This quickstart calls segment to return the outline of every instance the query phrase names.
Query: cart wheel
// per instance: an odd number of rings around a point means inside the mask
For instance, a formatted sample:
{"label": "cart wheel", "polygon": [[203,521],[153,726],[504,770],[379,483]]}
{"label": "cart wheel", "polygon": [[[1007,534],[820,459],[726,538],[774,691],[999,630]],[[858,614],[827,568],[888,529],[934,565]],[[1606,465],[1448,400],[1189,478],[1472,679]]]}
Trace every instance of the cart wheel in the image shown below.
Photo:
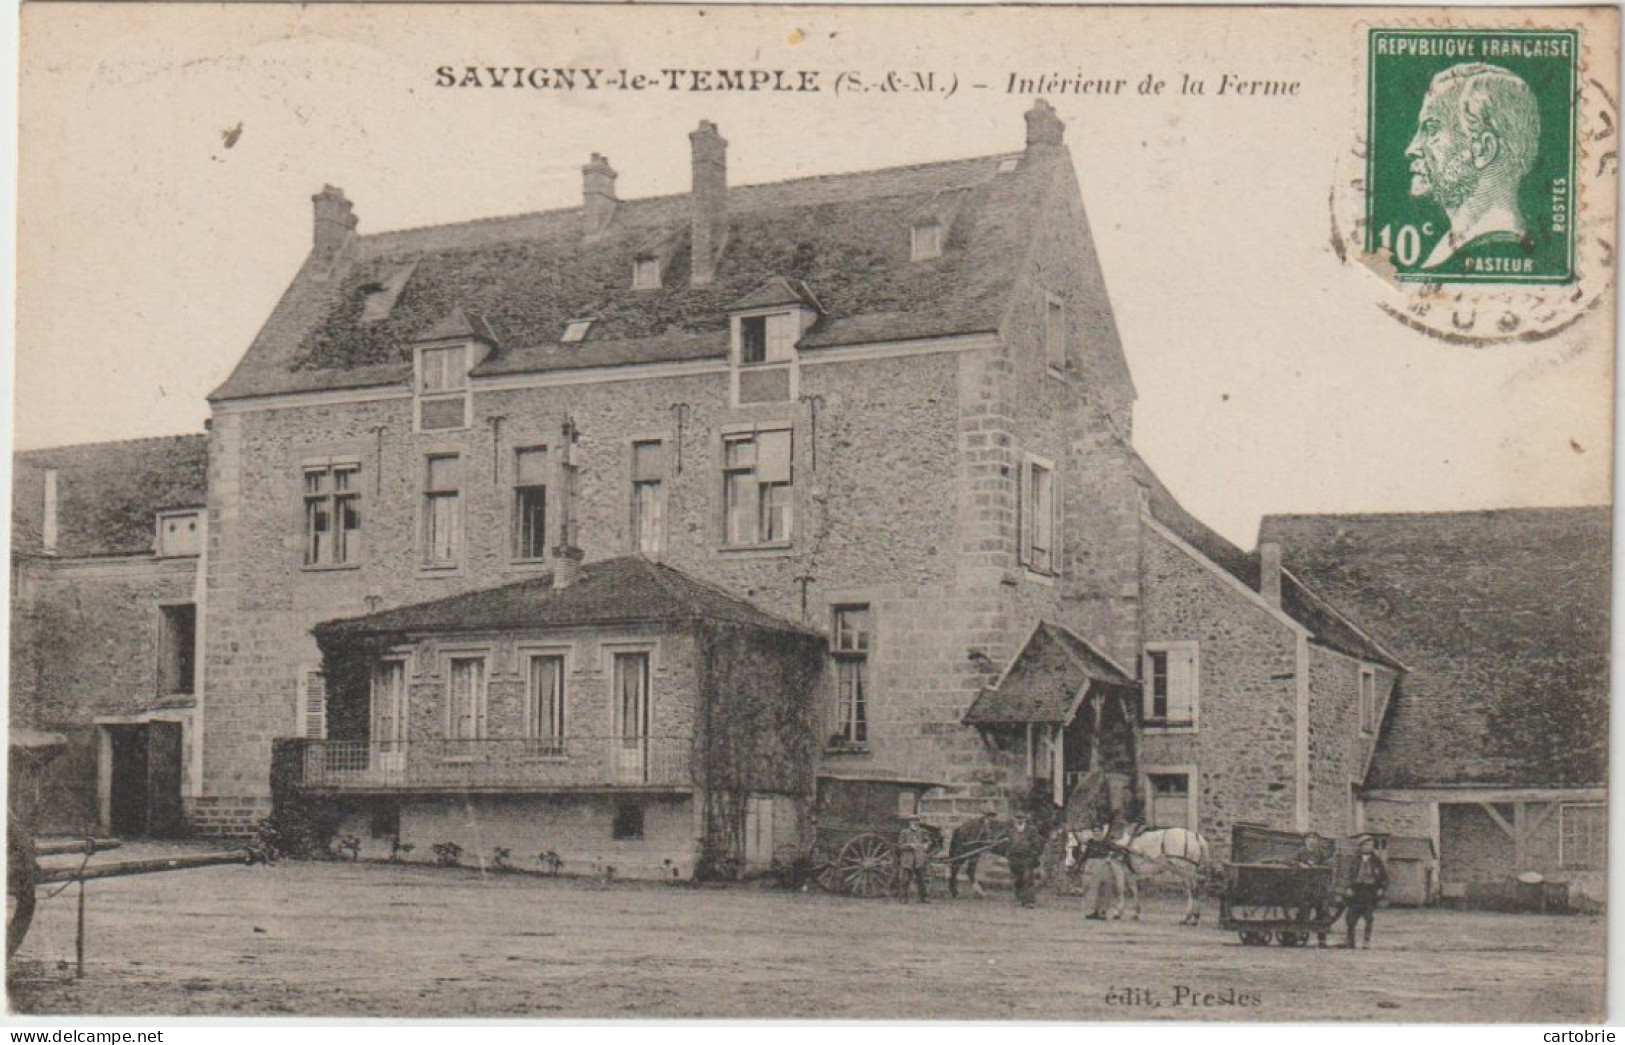
{"label": "cart wheel", "polygon": [[1309,938],[1307,933],[1302,933],[1290,931],[1281,931],[1276,933],[1277,942],[1284,947],[1297,947],[1306,944]]}
{"label": "cart wheel", "polygon": [[1239,934],[1242,944],[1249,946],[1266,946],[1270,941],[1270,933],[1251,930],[1240,930]]}
{"label": "cart wheel", "polygon": [[17,951],[29,932],[36,905],[36,883],[37,869],[33,840],[14,819],[8,818],[8,844],[6,880],[7,908],[6,947],[8,960]]}
{"label": "cart wheel", "polygon": [[895,887],[898,863],[895,848],[876,834],[863,834],[854,838],[843,847],[837,859],[837,872],[847,891],[858,896],[876,896],[889,894]]}

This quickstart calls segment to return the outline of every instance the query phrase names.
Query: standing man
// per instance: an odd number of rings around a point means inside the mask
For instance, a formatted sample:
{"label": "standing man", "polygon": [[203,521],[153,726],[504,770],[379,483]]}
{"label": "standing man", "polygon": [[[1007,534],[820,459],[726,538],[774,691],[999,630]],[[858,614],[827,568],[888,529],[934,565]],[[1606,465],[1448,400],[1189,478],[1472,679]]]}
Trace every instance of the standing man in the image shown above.
{"label": "standing man", "polygon": [[[1290,861],[1294,867],[1332,867],[1333,854],[1318,833],[1311,831],[1304,835],[1303,845]],[[1301,920],[1313,920],[1324,925],[1329,919],[1328,896],[1323,896],[1320,902],[1310,908],[1297,911],[1297,917]],[[1325,947],[1327,942],[1327,932],[1319,931],[1317,935],[1319,947]],[[1331,887],[1328,881],[1328,893]]]}
{"label": "standing man", "polygon": [[1085,833],[1082,857],[1082,871],[1084,882],[1084,907],[1086,920],[1105,920],[1110,887],[1114,884],[1113,849],[1109,825],[1102,824]]}
{"label": "standing man", "polygon": [[1026,811],[1016,812],[1008,844],[1008,862],[1013,877],[1017,902],[1024,908],[1032,908],[1036,906],[1034,877],[1044,845],[1044,839],[1032,822],[1030,815]]}
{"label": "standing man", "polygon": [[1363,947],[1369,948],[1375,912],[1378,902],[1384,897],[1388,882],[1385,864],[1375,851],[1375,841],[1369,834],[1360,839],[1356,855],[1352,857],[1349,870],[1345,922],[1347,929],[1347,947],[1351,949],[1355,946],[1356,922],[1364,918]]}
{"label": "standing man", "polygon": [[899,897],[902,902],[907,903],[910,884],[916,884],[920,904],[928,903],[927,889],[929,862],[934,841],[924,827],[918,814],[907,817],[898,841],[899,861],[901,875]]}

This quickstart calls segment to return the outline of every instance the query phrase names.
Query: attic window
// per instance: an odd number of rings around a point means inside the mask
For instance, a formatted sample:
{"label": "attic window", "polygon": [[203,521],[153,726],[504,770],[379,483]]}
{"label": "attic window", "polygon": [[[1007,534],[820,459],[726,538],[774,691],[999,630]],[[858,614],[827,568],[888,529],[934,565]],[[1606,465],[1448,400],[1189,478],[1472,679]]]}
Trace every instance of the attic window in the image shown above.
{"label": "attic window", "polygon": [[569,322],[560,340],[564,343],[576,343],[584,340],[594,320],[588,319]]}
{"label": "attic window", "polygon": [[634,260],[633,281],[633,289],[645,290],[650,289],[657,289],[662,285],[659,258],[653,255],[641,255]]}
{"label": "attic window", "polygon": [[915,262],[940,257],[942,253],[943,229],[938,221],[929,221],[912,226],[911,249],[911,257]]}
{"label": "attic window", "polygon": [[362,303],[361,322],[365,324],[375,323],[387,318],[394,299],[386,286],[379,283],[369,283],[361,287]]}

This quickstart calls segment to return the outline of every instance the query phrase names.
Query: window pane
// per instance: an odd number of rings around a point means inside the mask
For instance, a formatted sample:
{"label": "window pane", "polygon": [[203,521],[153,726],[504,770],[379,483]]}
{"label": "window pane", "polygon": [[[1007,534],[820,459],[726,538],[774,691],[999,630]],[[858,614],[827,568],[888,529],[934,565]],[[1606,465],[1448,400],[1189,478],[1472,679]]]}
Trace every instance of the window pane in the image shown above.
{"label": "window pane", "polygon": [[662,550],[664,524],[660,483],[655,481],[634,483],[633,510],[634,539],[636,550],[645,555],[656,555]]}
{"label": "window pane", "polygon": [[843,741],[853,743],[867,742],[867,703],[866,684],[867,660],[840,660],[837,665],[838,694],[837,731]]}
{"label": "window pane", "polygon": [[516,539],[515,556],[524,559],[539,559],[545,557],[546,531],[546,487],[519,487],[515,492],[516,514]]}
{"label": "window pane", "polygon": [[762,484],[760,488],[760,507],[759,540],[764,542],[775,541],[787,541],[791,539],[792,490],[787,484]]}
{"label": "window pane", "polygon": [[758,539],[756,531],[758,486],[753,475],[745,472],[726,476],[725,487],[726,543],[741,544],[756,543]]}
{"label": "window pane", "polygon": [[355,489],[358,469],[354,467],[345,467],[343,468],[335,468],[333,474],[335,491],[339,493],[349,492]]}
{"label": "window pane", "polygon": [[461,544],[459,497],[453,493],[429,494],[427,505],[426,533],[428,558],[430,562],[441,563],[455,562],[460,554]]}
{"label": "window pane", "polygon": [[306,494],[315,494],[324,492],[328,474],[327,470],[308,470],[304,473],[305,485]]}
{"label": "window pane", "polygon": [[548,482],[547,453],[546,448],[528,448],[515,451],[515,486],[543,486]]}
{"label": "window pane", "polygon": [[565,711],[563,699],[563,658],[556,656],[532,656],[530,661],[531,707],[531,727],[533,736],[560,742],[565,735]]}
{"label": "window pane", "polygon": [[741,353],[740,361],[745,364],[762,362],[766,359],[767,341],[767,317],[745,317],[740,320]]}
{"label": "window pane", "polygon": [[307,535],[306,558],[307,564],[318,564],[326,561],[329,549],[330,515],[329,503],[325,498],[306,502],[306,527]]}
{"label": "window pane", "polygon": [[460,346],[445,348],[423,350],[421,354],[421,390],[426,392],[449,391],[463,388],[466,382],[466,369],[463,364],[464,349]]}
{"label": "window pane", "polygon": [[337,564],[349,563],[359,558],[361,544],[359,499],[353,495],[336,499],[339,526],[334,535],[334,548],[333,561]]}
{"label": "window pane", "polygon": [[482,707],[483,701],[484,663],[483,659],[457,658],[451,661],[450,680],[450,693],[453,736],[459,739],[477,739],[483,734]]}
{"label": "window pane", "polygon": [[756,442],[753,436],[728,438],[725,442],[725,466],[729,468],[739,468],[754,467],[756,460]]}

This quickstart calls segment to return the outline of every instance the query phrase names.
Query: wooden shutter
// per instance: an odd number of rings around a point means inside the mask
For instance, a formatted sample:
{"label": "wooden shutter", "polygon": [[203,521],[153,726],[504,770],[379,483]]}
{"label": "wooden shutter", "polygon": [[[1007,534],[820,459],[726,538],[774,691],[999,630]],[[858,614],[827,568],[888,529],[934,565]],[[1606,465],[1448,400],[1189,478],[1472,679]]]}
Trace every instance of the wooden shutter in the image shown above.
{"label": "wooden shutter", "polygon": [[1062,536],[1062,523],[1063,519],[1062,502],[1061,468],[1057,465],[1050,469],[1050,499],[1051,503],[1050,548],[1050,574],[1059,577],[1062,572],[1061,554],[1063,545]]}
{"label": "wooden shutter", "polygon": [[1168,672],[1168,719],[1175,721],[1187,721],[1193,719],[1196,703],[1197,672],[1196,653],[1194,648],[1171,649],[1167,658]]}
{"label": "wooden shutter", "polygon": [[787,483],[792,481],[792,444],[791,431],[787,429],[760,432],[757,438],[757,478],[761,483]]}
{"label": "wooden shutter", "polygon": [[325,677],[319,670],[305,670],[300,673],[297,689],[298,695],[298,735],[307,739],[326,739],[326,694]]}
{"label": "wooden shutter", "polygon": [[1018,565],[1028,565],[1030,561],[1030,542],[1029,538],[1030,516],[1031,467],[1029,462],[1023,460],[1018,467],[1018,490],[1016,519],[1017,559]]}

